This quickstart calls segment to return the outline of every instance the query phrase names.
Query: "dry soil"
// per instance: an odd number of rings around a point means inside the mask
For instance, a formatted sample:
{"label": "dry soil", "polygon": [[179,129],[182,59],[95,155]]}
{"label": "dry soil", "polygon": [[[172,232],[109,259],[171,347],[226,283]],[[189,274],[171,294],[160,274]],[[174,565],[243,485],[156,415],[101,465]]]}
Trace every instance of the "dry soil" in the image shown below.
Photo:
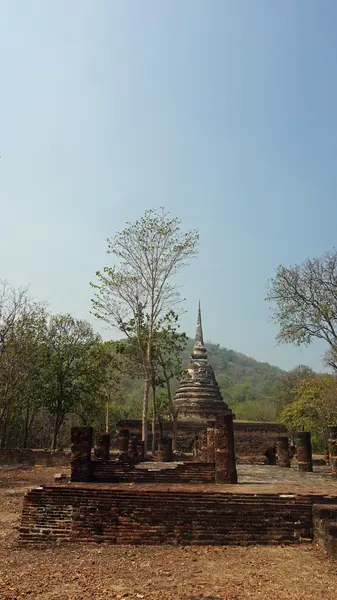
{"label": "dry soil", "polygon": [[313,544],[287,547],[163,547],[101,546],[69,545],[52,548],[20,548],[18,544],[18,528],[24,491],[40,483],[53,481],[54,474],[60,469],[37,468],[30,470],[0,470],[0,600],[94,600],[122,598],[152,600],[212,600],[219,598],[230,600],[252,599],[299,600],[337,600],[337,562],[329,558]]}

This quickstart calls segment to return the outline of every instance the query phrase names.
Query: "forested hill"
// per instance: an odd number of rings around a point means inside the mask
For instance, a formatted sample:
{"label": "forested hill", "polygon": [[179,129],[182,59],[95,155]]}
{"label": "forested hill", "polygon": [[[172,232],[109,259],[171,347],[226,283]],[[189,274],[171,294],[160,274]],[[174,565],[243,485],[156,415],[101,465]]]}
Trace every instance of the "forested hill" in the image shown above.
{"label": "forested hill", "polygon": [[[284,373],[280,368],[256,360],[238,352],[222,347],[218,344],[206,343],[209,361],[213,368],[225,401],[233,408],[238,419],[272,421],[276,419],[276,415],[279,377]],[[193,346],[194,341],[190,338],[183,354],[183,367],[187,365]]]}
{"label": "forested hill", "polygon": [[[257,361],[245,355],[212,343],[206,343],[209,360],[214,370],[224,399],[234,411],[237,419],[246,420],[271,422],[277,420],[278,381],[283,371],[277,367]],[[119,403],[123,405],[130,417],[139,418],[141,413],[142,381],[124,378],[119,395]],[[195,340],[189,339],[182,357],[184,369],[187,366],[193,346]],[[173,390],[177,383],[176,381]]]}

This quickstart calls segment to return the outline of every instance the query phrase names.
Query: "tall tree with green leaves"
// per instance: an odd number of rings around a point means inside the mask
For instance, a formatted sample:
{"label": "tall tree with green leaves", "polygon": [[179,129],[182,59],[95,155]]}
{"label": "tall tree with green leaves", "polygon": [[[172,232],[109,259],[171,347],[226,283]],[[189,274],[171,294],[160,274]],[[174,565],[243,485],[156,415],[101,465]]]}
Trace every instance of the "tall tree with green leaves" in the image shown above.
{"label": "tall tree with green leaves", "polygon": [[59,431],[66,415],[72,412],[76,412],[82,404],[93,399],[100,392],[102,377],[105,367],[100,351],[101,337],[94,332],[92,326],[86,321],[75,319],[70,314],[52,316],[48,325],[46,340],[46,380],[45,399],[47,407],[54,420],[54,427],[52,443],[52,449],[56,450]]}
{"label": "tall tree with green leaves", "polygon": [[277,339],[280,343],[292,343],[298,345],[308,345],[315,339],[323,340],[328,346],[327,362],[333,369],[337,370],[337,254],[335,250],[313,259],[307,259],[300,265],[294,265],[287,267],[280,265],[277,269],[275,277],[269,282],[267,300],[273,307],[273,318],[280,328]]}
{"label": "tall tree with green leaves", "polygon": [[292,391],[292,402],[285,406],[280,416],[281,421],[291,430],[299,430],[310,431],[313,437],[313,441],[317,449],[323,450],[327,446],[328,440],[328,426],[337,424],[337,377],[333,375],[316,374],[299,381]]}
{"label": "tall tree with green leaves", "polygon": [[39,347],[46,317],[44,305],[33,301],[29,296],[26,288],[15,289],[8,282],[0,281],[0,429],[1,445],[6,446],[10,438],[11,428],[19,419],[19,415],[25,413],[24,422],[24,436],[23,445],[27,444],[28,431],[32,423],[39,399]]}
{"label": "tall tree with green leaves", "polygon": [[176,450],[177,434],[177,412],[174,405],[172,391],[172,380],[179,378],[182,371],[182,353],[186,346],[187,342],[187,338],[186,334],[179,331],[178,314],[173,311],[169,311],[161,321],[159,330],[156,331],[154,336],[153,351],[154,362],[159,376],[161,378],[166,389],[169,408],[173,424],[173,449]]}
{"label": "tall tree with green leaves", "polygon": [[[187,262],[197,254],[198,234],[195,230],[183,232],[181,228],[181,221],[162,209],[161,211],[147,210],[142,218],[126,225],[125,229],[108,239],[108,253],[114,257],[115,264],[104,268],[103,272],[96,271],[97,282],[92,284],[96,294],[92,300],[93,314],[119,329],[123,334],[128,335],[127,326],[133,319],[144,375],[143,411],[142,418],[142,437],[147,447],[147,429],[149,398],[152,374],[152,358],[153,336],[163,315],[164,315],[181,301],[178,289],[174,282],[174,277]],[[146,340],[144,345],[143,329],[144,315],[146,323]]]}

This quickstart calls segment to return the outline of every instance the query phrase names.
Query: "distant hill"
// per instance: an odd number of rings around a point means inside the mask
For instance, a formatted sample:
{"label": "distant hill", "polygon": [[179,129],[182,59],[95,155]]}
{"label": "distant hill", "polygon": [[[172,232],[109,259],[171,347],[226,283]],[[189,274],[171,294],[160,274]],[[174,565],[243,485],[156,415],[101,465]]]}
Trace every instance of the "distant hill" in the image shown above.
{"label": "distant hill", "polygon": [[[213,368],[224,399],[234,411],[237,419],[244,420],[270,422],[277,420],[277,407],[278,385],[279,380],[284,371],[267,363],[260,362],[241,353],[222,347],[217,344],[207,343],[208,357]],[[124,405],[125,416],[137,418],[141,416],[142,382],[125,378],[120,393],[119,404]],[[182,356],[183,368],[187,366],[193,346],[194,340],[189,339]],[[174,382],[172,387],[175,388],[178,382]]]}
{"label": "distant hill", "polygon": [[[273,421],[277,418],[277,400],[279,379],[284,372],[279,368],[264,362],[260,362],[241,353],[222,347],[218,344],[206,343],[209,361],[213,368],[224,399],[234,411],[238,419]],[[190,338],[183,355],[184,368],[188,363],[194,341]]]}

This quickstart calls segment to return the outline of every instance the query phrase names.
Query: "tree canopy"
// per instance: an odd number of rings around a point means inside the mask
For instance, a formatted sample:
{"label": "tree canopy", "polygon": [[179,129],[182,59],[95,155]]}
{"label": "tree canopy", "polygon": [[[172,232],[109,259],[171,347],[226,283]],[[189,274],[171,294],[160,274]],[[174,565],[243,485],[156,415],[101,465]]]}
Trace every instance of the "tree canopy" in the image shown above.
{"label": "tree canopy", "polygon": [[292,402],[285,406],[281,413],[280,418],[289,430],[294,430],[311,431],[314,446],[322,450],[327,446],[328,434],[328,426],[337,424],[337,377],[333,375],[316,374],[298,381],[297,385],[292,389]]}
{"label": "tree canopy", "polygon": [[274,320],[279,326],[278,341],[300,345],[308,345],[315,339],[323,340],[328,346],[328,352],[325,361],[336,370],[337,366],[336,356],[337,334],[337,253],[334,249],[317,258],[307,259],[301,264],[287,267],[280,265],[277,269],[275,277],[269,282],[268,291],[266,300],[272,304],[273,316]]}

